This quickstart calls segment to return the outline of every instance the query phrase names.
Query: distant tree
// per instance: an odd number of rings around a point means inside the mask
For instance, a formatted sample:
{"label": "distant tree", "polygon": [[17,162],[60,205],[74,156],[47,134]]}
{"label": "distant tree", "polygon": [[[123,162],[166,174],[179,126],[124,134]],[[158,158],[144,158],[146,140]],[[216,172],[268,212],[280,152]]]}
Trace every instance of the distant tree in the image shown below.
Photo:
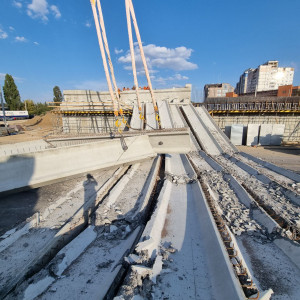
{"label": "distant tree", "polygon": [[22,104],[19,92],[17,87],[12,76],[8,74],[6,74],[3,88],[4,96],[6,102],[8,106],[9,110],[19,110],[22,108]]}
{"label": "distant tree", "polygon": [[[60,88],[57,86],[56,85],[53,89],[54,98],[53,99],[54,102],[62,102],[63,98]],[[59,106],[59,103],[57,103],[55,104]]]}
{"label": "distant tree", "polygon": [[34,115],[36,112],[36,107],[34,102],[32,101],[34,100],[28,99],[24,101],[24,103],[26,107],[29,114],[30,115]]}
{"label": "distant tree", "polygon": [[51,110],[51,109],[46,102],[44,103],[36,103],[35,108],[35,115],[41,115],[46,113],[46,112]]}

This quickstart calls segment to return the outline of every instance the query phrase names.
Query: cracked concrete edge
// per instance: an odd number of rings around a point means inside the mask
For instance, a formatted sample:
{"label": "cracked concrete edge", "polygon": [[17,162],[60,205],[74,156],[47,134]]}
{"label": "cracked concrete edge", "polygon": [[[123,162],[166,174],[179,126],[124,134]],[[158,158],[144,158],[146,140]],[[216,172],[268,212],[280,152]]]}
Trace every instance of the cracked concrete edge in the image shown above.
{"label": "cracked concrete edge", "polygon": [[[8,235],[7,237],[3,239],[0,243],[0,253],[10,246],[11,245],[18,239],[22,236],[28,233],[28,232],[31,228],[36,227],[39,223],[40,217],[38,212],[28,218],[26,222],[25,220],[25,225],[22,226],[22,225],[12,229],[7,232],[0,237],[2,238],[6,236],[4,235]],[[11,232],[15,231],[11,234],[8,233]]]}
{"label": "cracked concrete edge", "polygon": [[52,251],[55,251],[59,244],[67,244],[69,240],[81,230],[88,218],[85,220],[83,215],[85,211],[88,211],[90,205],[96,206],[105,196],[108,191],[115,183],[125,172],[128,169],[124,167],[118,169],[115,173],[107,182],[102,185],[97,194],[100,194],[96,199],[96,204],[93,197],[85,203],[84,207],[77,212],[70,221],[63,226],[55,235],[51,241],[50,241],[41,249],[36,257],[25,264],[16,277],[12,278],[4,288],[0,290],[0,297],[4,297],[17,285],[24,280],[26,276],[31,275],[35,269],[42,265],[43,259],[51,254]]}
{"label": "cracked concrete edge", "polygon": [[167,214],[167,209],[170,198],[172,186],[172,183],[168,181],[165,181],[159,196],[157,205],[155,210],[144,230],[139,242],[136,247],[136,250],[139,254],[145,251],[147,252],[148,259],[154,259],[157,253],[161,238],[161,234],[164,226],[166,214]]}

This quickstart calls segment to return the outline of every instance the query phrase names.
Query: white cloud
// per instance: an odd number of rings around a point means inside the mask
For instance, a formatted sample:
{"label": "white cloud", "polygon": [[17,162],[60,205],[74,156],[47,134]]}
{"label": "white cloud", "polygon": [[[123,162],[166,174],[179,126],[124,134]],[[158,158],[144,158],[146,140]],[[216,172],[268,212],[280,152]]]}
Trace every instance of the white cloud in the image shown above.
{"label": "white cloud", "polygon": [[8,34],[4,31],[1,29],[0,30],[0,39],[6,39],[8,36]]}
{"label": "white cloud", "polygon": [[119,49],[115,48],[114,51],[116,55],[117,53],[117,55],[122,53],[125,51],[123,49]]}
{"label": "white cloud", "polygon": [[50,9],[54,15],[56,19],[60,18],[61,16],[61,14],[57,6],[53,5],[52,6],[51,4]]}
{"label": "white cloud", "polygon": [[160,85],[165,85],[169,82],[179,81],[184,80],[188,80],[189,78],[189,77],[181,75],[182,74],[176,73],[175,75],[167,77],[159,77],[151,76],[152,80]]}
{"label": "white cloud", "polygon": [[27,39],[25,37],[21,37],[17,36],[15,39],[16,42],[27,42]]}
{"label": "white cloud", "polygon": [[57,19],[61,17],[61,14],[57,6],[53,5],[49,6],[47,0],[30,0],[32,1],[27,7],[27,14],[31,17],[33,18],[40,19],[45,22],[47,22],[49,13],[51,12],[54,16]]}
{"label": "white cloud", "polygon": [[36,45],[38,45],[36,46],[41,45],[39,43],[35,41],[35,42],[32,43]]}
{"label": "white cloud", "polygon": [[[169,69],[177,71],[189,70],[193,70],[198,68],[197,64],[195,64],[189,61],[193,50],[185,47],[169,48],[157,46],[153,44],[150,44],[143,47],[149,69],[157,68],[162,69]],[[143,68],[139,47],[135,44],[135,54],[137,69],[140,70]],[[125,69],[128,69],[129,66],[127,65],[131,63],[131,56],[129,51],[127,51],[126,55],[122,56],[118,59],[119,62],[126,64]]]}
{"label": "white cloud", "polygon": [[15,28],[11,26],[9,26],[9,30],[11,31],[15,31]]}
{"label": "white cloud", "polygon": [[[160,72],[156,70],[150,70],[152,69],[148,70],[151,78],[151,74],[154,74]],[[145,75],[145,70],[143,69],[144,70],[137,71],[137,75]],[[132,71],[132,66],[128,66],[130,68],[128,69]]]}
{"label": "white cloud", "polygon": [[22,3],[17,1],[13,1],[13,5],[18,8],[22,8]]}
{"label": "white cloud", "polygon": [[35,18],[41,18],[44,22],[48,21],[48,19],[47,15],[49,14],[48,5],[47,1],[45,0],[32,0],[32,3],[27,6],[28,8],[27,13],[30,17]]}
{"label": "white cloud", "polygon": [[89,28],[91,27],[91,22],[90,21],[86,21],[85,26]]}

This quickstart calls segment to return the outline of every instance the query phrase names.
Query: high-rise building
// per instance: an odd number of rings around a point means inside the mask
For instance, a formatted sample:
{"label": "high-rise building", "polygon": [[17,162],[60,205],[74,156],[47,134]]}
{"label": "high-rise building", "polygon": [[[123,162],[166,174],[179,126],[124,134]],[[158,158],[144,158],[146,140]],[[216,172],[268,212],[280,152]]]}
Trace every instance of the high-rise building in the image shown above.
{"label": "high-rise building", "polygon": [[288,67],[284,68],[282,67],[278,67],[278,61],[268,61],[264,64],[260,65],[255,69],[247,69],[240,77],[239,83],[237,84],[236,91],[239,94],[252,93],[260,91],[277,90],[279,86],[288,85],[293,85],[294,68]]}
{"label": "high-rise building", "polygon": [[234,90],[234,89],[230,84],[226,83],[222,83],[218,84],[206,84],[204,87],[204,91],[205,99],[208,98],[213,98],[226,97],[226,93],[233,92]]}

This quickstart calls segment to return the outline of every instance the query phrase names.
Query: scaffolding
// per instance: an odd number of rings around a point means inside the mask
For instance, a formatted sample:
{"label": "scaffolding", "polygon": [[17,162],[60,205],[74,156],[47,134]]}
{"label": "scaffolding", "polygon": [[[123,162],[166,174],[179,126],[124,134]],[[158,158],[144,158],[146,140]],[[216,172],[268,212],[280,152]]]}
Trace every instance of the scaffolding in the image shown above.
{"label": "scaffolding", "polygon": [[53,131],[54,135],[75,135],[77,136],[89,134],[107,134],[111,135],[119,132],[128,130],[128,124],[131,118],[133,108],[129,105],[121,104],[123,112],[122,118],[118,119],[119,124],[116,124],[114,109],[111,101],[65,101],[61,103],[52,102],[48,104],[53,110],[51,111],[52,115]]}
{"label": "scaffolding", "polygon": [[241,102],[235,101],[237,102],[231,102],[221,101],[213,103],[194,103],[194,106],[204,106],[208,110],[210,114],[225,114],[223,113],[232,114],[247,113],[252,114],[271,113],[275,113],[300,114],[300,100],[297,99],[296,101],[255,101]]}

